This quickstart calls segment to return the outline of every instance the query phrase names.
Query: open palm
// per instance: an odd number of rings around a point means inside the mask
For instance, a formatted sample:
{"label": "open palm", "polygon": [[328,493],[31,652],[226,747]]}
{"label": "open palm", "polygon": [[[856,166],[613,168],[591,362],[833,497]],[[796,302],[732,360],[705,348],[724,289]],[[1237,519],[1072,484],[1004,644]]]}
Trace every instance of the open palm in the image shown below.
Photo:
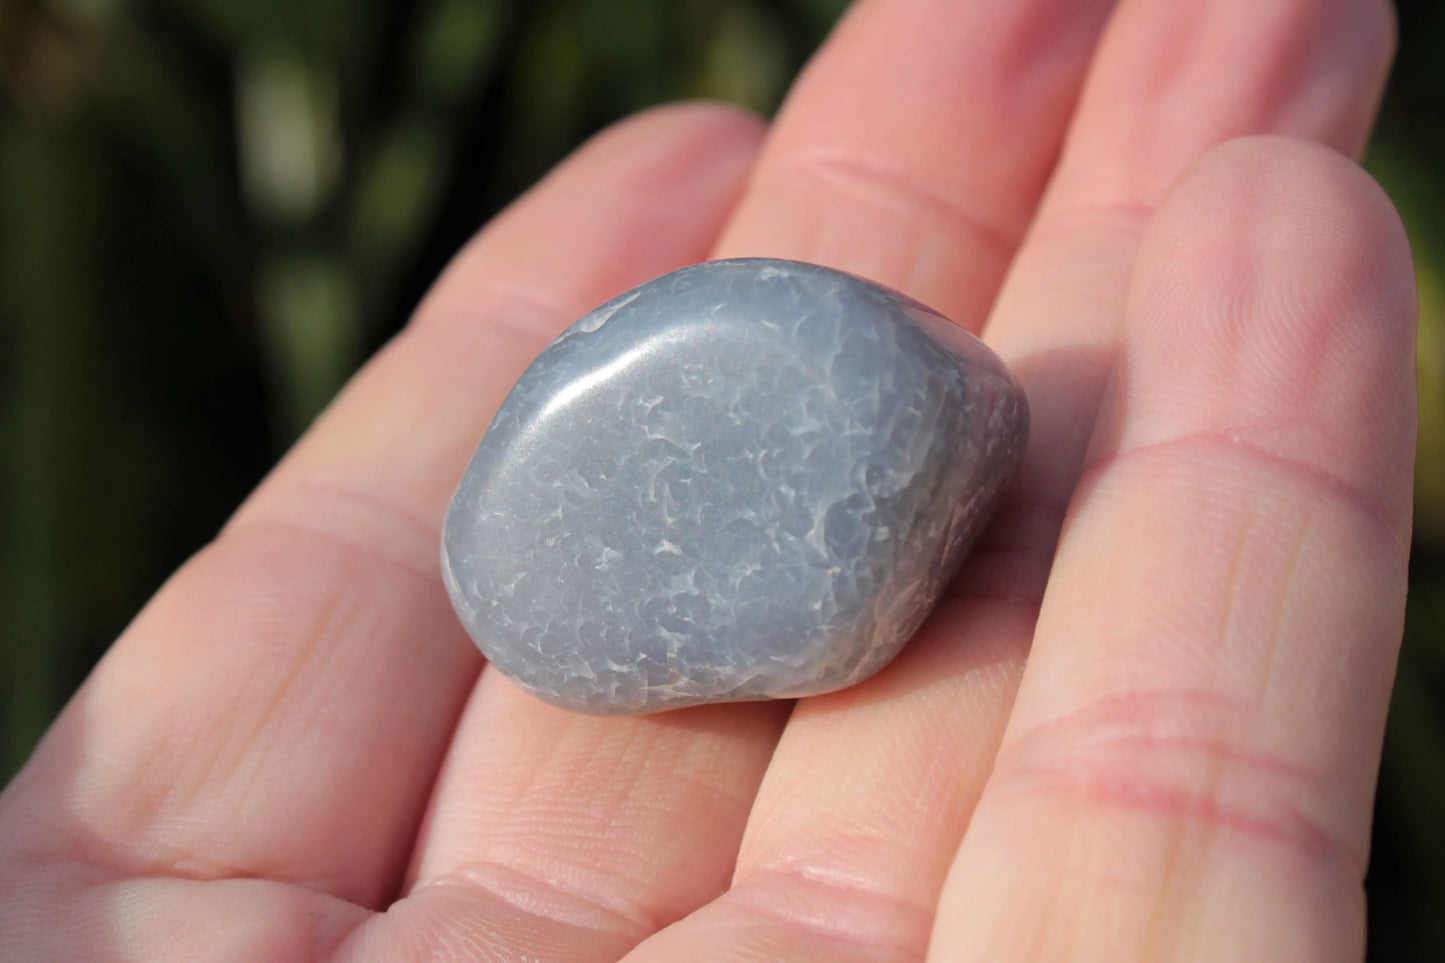
{"label": "open palm", "polygon": [[[648,113],[601,135],[494,222],[453,263],[408,328],[360,374],[220,534],[163,588],[108,654],[0,801],[0,949],[7,960],[636,960],[1349,960],[1363,954],[1363,877],[1376,766],[1403,611],[1413,437],[1413,291],[1407,243],[1386,198],[1350,160],[1366,139],[1392,49],[1390,10],[1379,0],[863,0],[814,60],[771,129],[728,108],[686,105]],[[540,347],[589,308],[654,275],[709,256],[780,256],[840,267],[902,290],[978,332],[1009,362],[1030,395],[1034,427],[1022,478],[952,593],[894,665],[859,687],[799,702],[713,706],[638,718],[582,718],[532,700],[484,665],[453,616],[438,576],[437,532],[452,486],[510,384]]]}

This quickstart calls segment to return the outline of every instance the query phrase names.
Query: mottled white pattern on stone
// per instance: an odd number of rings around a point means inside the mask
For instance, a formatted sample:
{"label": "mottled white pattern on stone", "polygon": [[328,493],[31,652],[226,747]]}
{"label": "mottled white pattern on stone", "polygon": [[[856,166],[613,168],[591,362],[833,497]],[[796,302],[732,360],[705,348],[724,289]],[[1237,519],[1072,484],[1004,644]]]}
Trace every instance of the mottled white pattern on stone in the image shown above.
{"label": "mottled white pattern on stone", "polygon": [[839,689],[867,678],[893,658],[932,608],[1021,460],[1028,410],[1017,384],[989,349],[948,321],[896,293],[824,267],[750,258],[697,265],[654,280],[587,315],[542,352],[506,398],[459,485],[445,524],[442,566],[448,590],[466,628],[495,667],[532,694],[567,709],[600,714],[641,713],[700,703],[804,696]]}

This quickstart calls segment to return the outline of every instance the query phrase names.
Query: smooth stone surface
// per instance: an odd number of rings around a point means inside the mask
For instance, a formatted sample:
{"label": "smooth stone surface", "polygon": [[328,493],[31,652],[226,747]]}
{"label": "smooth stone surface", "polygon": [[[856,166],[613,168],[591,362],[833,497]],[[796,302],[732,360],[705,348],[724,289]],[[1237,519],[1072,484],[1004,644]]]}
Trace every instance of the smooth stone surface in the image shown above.
{"label": "smooth stone surface", "polygon": [[508,395],[460,482],[445,524],[442,551],[445,583],[464,625],[492,664],[524,689],[555,705],[594,714],[644,713],[692,704],[814,695],[860,682],[893,658],[932,608],[993,509],[1023,453],[1028,406],[1016,382],[990,350],[955,325],[900,295],[837,271],[793,262],[749,259],[695,265],[650,282],[588,314],[542,352]]}

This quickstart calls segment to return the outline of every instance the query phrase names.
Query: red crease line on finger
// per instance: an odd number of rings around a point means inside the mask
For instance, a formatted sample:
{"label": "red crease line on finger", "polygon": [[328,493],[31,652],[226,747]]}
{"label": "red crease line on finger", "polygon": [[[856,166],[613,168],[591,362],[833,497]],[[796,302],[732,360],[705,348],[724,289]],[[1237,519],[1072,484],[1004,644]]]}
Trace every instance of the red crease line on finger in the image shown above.
{"label": "red crease line on finger", "polygon": [[1114,450],[1085,462],[1075,491],[1094,486],[1102,476],[1120,464],[1140,456],[1179,450],[1203,454],[1220,451],[1243,455],[1253,462],[1266,465],[1283,475],[1292,478],[1347,504],[1386,533],[1402,552],[1408,552],[1410,540],[1409,525],[1399,523],[1371,491],[1333,473],[1309,464],[1298,458],[1257,444],[1227,431],[1200,431]]}

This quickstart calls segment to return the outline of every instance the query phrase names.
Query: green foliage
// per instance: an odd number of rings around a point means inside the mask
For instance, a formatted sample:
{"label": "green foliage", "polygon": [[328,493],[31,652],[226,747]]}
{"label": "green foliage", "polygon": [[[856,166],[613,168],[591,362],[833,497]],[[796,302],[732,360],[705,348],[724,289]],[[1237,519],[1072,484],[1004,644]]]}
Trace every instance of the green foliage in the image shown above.
{"label": "green foliage", "polygon": [[[170,570],[203,543],[365,355],[395,331],[447,258],[480,223],[590,133],[627,112],[677,97],[720,97],[768,114],[845,0],[85,0],[0,0],[0,447],[8,467],[0,486],[0,778],[9,778],[93,662]],[[1429,909],[1445,905],[1445,431],[1445,125],[1445,75],[1437,66],[1445,35],[1445,7],[1434,0],[1403,0],[1401,58],[1369,164],[1401,207],[1414,240],[1422,287],[1420,369],[1422,409],[1415,555],[1406,639],[1384,764],[1371,890],[1373,959],[1445,959],[1445,930]]]}

